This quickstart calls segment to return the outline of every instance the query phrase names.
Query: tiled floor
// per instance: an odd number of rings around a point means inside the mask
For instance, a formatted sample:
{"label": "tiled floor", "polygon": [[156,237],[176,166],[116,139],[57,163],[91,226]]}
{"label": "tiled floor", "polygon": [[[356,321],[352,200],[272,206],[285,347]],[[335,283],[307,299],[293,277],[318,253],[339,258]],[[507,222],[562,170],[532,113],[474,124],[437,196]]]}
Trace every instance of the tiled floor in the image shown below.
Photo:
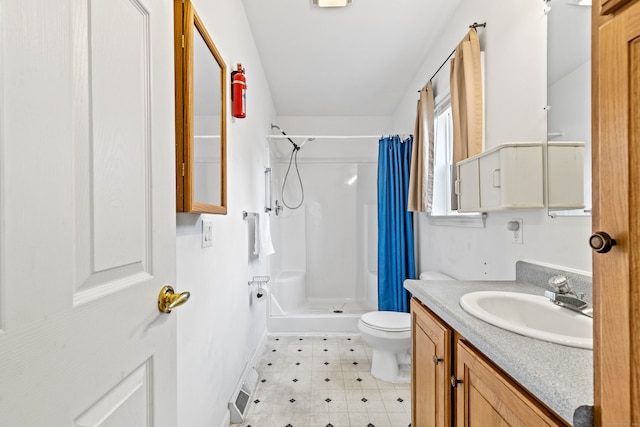
{"label": "tiled floor", "polygon": [[259,376],[258,385],[251,398],[245,423],[239,425],[245,427],[407,427],[410,423],[411,400],[409,384],[394,384],[377,380],[370,375],[371,351],[367,344],[358,336],[269,336],[265,351],[259,361],[257,368]]}

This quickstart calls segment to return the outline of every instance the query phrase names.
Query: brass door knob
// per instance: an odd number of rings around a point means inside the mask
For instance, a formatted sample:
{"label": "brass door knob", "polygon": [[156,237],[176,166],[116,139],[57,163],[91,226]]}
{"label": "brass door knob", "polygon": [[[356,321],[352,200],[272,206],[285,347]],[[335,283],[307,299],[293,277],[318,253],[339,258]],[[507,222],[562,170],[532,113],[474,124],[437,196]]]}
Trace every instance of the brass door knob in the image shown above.
{"label": "brass door knob", "polygon": [[591,248],[595,251],[599,253],[605,253],[609,252],[616,243],[615,239],[612,239],[608,233],[599,231],[592,234],[589,239],[589,244]]}
{"label": "brass door knob", "polygon": [[187,302],[190,297],[190,292],[185,292],[178,294],[175,293],[173,287],[167,285],[162,288],[159,294],[158,301],[158,307],[160,311],[167,314],[171,312],[171,310]]}

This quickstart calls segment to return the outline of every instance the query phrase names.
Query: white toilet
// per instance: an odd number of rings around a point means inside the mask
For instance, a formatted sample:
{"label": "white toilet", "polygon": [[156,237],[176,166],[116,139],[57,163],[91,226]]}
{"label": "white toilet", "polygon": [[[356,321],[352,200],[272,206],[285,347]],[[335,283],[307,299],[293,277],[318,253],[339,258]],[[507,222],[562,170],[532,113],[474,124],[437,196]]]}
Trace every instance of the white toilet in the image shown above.
{"label": "white toilet", "polygon": [[364,340],[369,344],[373,351],[372,359],[371,374],[378,379],[389,382],[410,382],[409,368],[410,358],[409,352],[411,344],[411,315],[407,313],[384,311],[377,311],[363,314],[359,321],[358,326]]}
{"label": "white toilet", "polygon": [[[411,336],[411,315],[407,313],[384,311],[376,311],[363,314],[358,323],[358,327],[364,340],[369,344],[373,351],[371,373],[375,377],[384,381],[397,383],[410,382],[410,358]],[[420,280],[456,280],[451,277],[439,272],[425,272],[420,275]]]}

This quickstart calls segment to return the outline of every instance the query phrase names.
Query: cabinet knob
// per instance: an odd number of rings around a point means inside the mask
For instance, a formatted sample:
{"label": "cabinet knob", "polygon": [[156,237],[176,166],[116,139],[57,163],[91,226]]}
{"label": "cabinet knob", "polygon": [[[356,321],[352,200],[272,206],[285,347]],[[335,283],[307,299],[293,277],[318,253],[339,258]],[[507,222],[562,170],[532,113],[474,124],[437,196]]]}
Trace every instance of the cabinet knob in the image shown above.
{"label": "cabinet knob", "polygon": [[616,245],[615,239],[612,239],[608,233],[600,231],[597,231],[592,234],[589,239],[589,244],[591,248],[595,251],[599,253],[606,253],[610,251],[612,247]]}
{"label": "cabinet knob", "polygon": [[443,359],[442,358],[438,358],[437,355],[433,355],[432,359],[434,364],[437,365],[438,363],[443,361]]}
{"label": "cabinet knob", "polygon": [[456,377],[455,376],[451,376],[450,382],[451,380],[451,386],[454,388],[456,388],[458,384],[462,383],[464,381],[456,379]]}

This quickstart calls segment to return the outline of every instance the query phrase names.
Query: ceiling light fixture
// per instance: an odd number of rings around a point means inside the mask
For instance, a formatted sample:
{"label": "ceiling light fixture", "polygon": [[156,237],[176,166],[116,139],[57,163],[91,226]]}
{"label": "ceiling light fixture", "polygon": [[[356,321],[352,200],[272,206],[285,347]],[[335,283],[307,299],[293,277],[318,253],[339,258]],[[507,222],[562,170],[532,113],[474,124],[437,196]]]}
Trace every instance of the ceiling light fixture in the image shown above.
{"label": "ceiling light fixture", "polygon": [[313,4],[314,4],[320,7],[344,7],[351,3],[353,1],[351,0],[313,0]]}

